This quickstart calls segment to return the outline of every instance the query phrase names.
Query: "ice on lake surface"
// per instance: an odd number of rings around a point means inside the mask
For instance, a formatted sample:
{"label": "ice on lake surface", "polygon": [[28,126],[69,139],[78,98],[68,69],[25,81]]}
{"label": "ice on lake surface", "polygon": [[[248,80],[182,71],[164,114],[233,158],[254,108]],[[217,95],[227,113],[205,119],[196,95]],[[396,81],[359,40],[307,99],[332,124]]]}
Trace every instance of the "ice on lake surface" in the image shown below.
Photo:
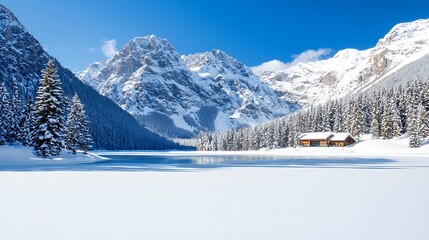
{"label": "ice on lake surface", "polygon": [[386,164],[395,162],[393,160],[381,158],[365,158],[343,157],[295,157],[273,156],[232,155],[192,155],[194,154],[176,156],[172,155],[155,154],[131,155],[117,153],[120,154],[107,155],[99,154],[106,159],[94,162],[84,163],[29,165],[14,167],[14,166],[3,168],[1,170],[36,171],[55,171],[59,170],[82,171],[177,171],[189,169],[221,168],[244,167],[277,167],[282,168],[287,167],[291,168],[306,167],[331,168],[392,168]]}

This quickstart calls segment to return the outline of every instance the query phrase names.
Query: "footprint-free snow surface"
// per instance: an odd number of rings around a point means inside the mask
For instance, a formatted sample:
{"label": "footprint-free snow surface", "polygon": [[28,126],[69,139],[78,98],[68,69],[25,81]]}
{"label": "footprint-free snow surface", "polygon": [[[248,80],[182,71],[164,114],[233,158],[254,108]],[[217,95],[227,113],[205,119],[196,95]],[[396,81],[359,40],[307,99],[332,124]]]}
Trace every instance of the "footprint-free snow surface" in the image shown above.
{"label": "footprint-free snow surface", "polygon": [[425,149],[412,153],[388,151],[379,154],[366,150],[359,153],[356,147],[343,149],[303,149],[229,154],[225,153],[177,152],[140,152],[130,153],[98,152],[108,159],[90,158],[86,160],[82,158],[75,162],[68,155],[54,163],[47,164],[44,160],[33,160],[36,164],[31,168],[26,161],[13,165],[3,163],[0,167],[0,239],[64,240],[73,239],[132,240],[149,239],[153,240],[210,239],[216,240],[257,239],[296,239],[401,240],[406,239],[429,240],[429,159]]}

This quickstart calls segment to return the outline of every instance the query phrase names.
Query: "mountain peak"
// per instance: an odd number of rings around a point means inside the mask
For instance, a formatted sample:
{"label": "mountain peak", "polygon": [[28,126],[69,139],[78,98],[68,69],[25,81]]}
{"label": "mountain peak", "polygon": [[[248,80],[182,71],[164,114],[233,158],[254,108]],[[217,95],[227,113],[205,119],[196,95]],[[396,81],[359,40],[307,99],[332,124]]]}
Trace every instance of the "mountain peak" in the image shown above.
{"label": "mountain peak", "polygon": [[429,54],[429,19],[422,19],[407,23],[401,23],[394,26],[383,38],[379,40],[376,46],[365,50],[347,49],[339,51],[332,57],[324,60],[306,63],[301,63],[289,68],[282,72],[277,72],[267,73],[255,71],[262,80],[269,85],[286,100],[297,101],[304,106],[346,96],[352,92],[358,92],[368,88],[399,69],[408,64]]}
{"label": "mountain peak", "polygon": [[127,45],[131,44],[133,45],[137,45],[141,47],[156,46],[165,45],[170,47],[172,46],[167,39],[158,37],[159,36],[151,35],[147,35],[149,36],[140,37],[136,37],[131,40]]}
{"label": "mountain peak", "polygon": [[383,45],[390,44],[394,42],[401,42],[405,41],[409,42],[413,42],[424,40],[429,40],[429,19],[420,19],[412,22],[400,23],[396,25],[381,39],[379,41],[377,45]]}
{"label": "mountain peak", "polygon": [[210,53],[214,56],[219,57],[229,57],[226,53],[221,50],[217,49],[213,49]]}
{"label": "mountain peak", "polygon": [[79,76],[82,80],[97,89],[101,94],[110,98],[148,127],[170,137],[191,137],[200,131],[206,131],[225,130],[231,127],[242,127],[267,121],[289,113],[294,106],[278,98],[276,94],[264,84],[246,67],[235,59],[217,49],[207,52],[181,57],[166,39],[150,36],[134,38],[113,58],[102,63],[92,65]]}
{"label": "mountain peak", "polygon": [[163,53],[175,53],[175,49],[169,42],[167,39],[158,37],[154,35],[150,35],[142,37],[136,37],[129,41],[125,46],[120,49],[119,53],[121,56],[126,55],[135,54],[139,53],[143,55],[150,53],[162,52]]}
{"label": "mountain peak", "polygon": [[130,42],[145,43],[158,43],[162,42],[163,39],[160,38],[155,35],[150,35],[146,36],[141,36],[133,38]]}
{"label": "mountain peak", "polygon": [[4,5],[0,4],[0,31],[4,30],[7,27],[19,27],[23,29],[25,29],[14,14],[6,7]]}

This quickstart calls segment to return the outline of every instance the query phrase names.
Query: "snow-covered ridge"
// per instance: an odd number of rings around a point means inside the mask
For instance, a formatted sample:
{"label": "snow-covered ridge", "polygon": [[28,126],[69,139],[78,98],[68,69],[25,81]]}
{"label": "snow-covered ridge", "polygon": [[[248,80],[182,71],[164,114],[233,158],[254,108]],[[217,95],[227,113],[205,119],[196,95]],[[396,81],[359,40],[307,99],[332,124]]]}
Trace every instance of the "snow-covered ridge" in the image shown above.
{"label": "snow-covered ridge", "polygon": [[114,101],[148,127],[161,133],[173,137],[189,137],[201,131],[225,130],[229,128],[233,128],[261,123],[289,113],[294,110],[296,106],[278,98],[274,92],[256,76],[246,66],[219,50],[185,56],[179,55],[174,48],[167,40],[152,36],[134,38],[121,49],[116,55],[104,62],[93,63],[79,75],[80,79]]}
{"label": "snow-covered ridge", "polygon": [[408,23],[402,23],[395,26],[383,38],[378,41],[377,45],[373,48],[365,50],[347,49],[339,51],[331,58],[324,60],[305,63],[300,63],[294,66],[274,71],[256,72],[259,77],[279,94],[283,98],[290,101],[298,101],[301,105],[306,106],[314,103],[323,102],[327,100],[342,97],[350,93],[361,91],[363,86],[367,89],[386,76],[391,74],[406,65],[428,54],[429,54],[429,18]]}
{"label": "snow-covered ridge", "polygon": [[[59,62],[55,61],[65,94],[70,97],[76,92],[81,99],[90,118],[90,131],[93,136],[96,148],[109,149],[123,149],[152,148],[163,147],[168,141],[149,131],[136,122],[134,118],[120,108],[106,97],[101,96],[98,92],[82,83],[72,72],[62,66]],[[30,96],[34,96],[39,84],[41,71],[45,68],[47,62],[54,58],[48,54],[34,36],[31,35],[11,11],[0,3],[0,82],[4,82],[10,92],[16,83],[24,100]]]}

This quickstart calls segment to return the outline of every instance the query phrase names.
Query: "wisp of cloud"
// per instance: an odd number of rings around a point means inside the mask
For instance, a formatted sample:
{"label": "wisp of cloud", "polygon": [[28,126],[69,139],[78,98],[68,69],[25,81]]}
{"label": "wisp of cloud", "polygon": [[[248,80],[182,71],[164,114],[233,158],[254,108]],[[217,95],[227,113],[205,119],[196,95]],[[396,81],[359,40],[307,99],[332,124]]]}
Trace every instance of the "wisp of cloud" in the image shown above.
{"label": "wisp of cloud", "polygon": [[258,66],[254,67],[252,67],[252,70],[256,73],[262,73],[268,71],[276,72],[283,71],[287,69],[300,63],[304,63],[317,61],[322,59],[330,54],[332,51],[331,49],[321,48],[322,49],[314,50],[308,50],[296,55],[292,55],[294,61],[286,63],[278,60],[274,60],[266,62]]}
{"label": "wisp of cloud", "polygon": [[110,39],[112,40],[105,40],[102,47],[102,51],[105,56],[109,58],[113,57],[118,51],[116,48],[116,45],[117,43],[115,39]]}

